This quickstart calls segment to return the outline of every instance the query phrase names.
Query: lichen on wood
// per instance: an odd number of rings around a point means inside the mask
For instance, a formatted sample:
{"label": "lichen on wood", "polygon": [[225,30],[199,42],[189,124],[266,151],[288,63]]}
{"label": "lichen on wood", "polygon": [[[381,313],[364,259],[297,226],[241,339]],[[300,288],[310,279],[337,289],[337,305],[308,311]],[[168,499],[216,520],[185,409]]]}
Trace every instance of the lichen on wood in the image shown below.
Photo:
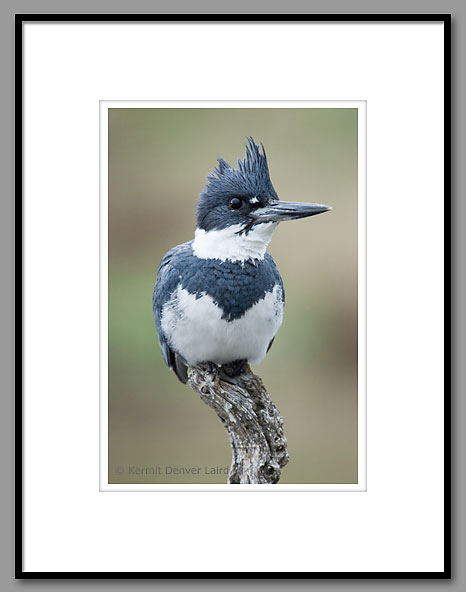
{"label": "lichen on wood", "polygon": [[228,479],[228,484],[274,484],[279,482],[282,468],[288,463],[287,441],[283,429],[283,420],[266,390],[260,377],[251,372],[249,365],[245,365],[242,373],[232,377],[213,364],[202,364],[188,370],[188,383],[199,395],[202,401],[214,409],[228,432],[232,453],[232,462]]}

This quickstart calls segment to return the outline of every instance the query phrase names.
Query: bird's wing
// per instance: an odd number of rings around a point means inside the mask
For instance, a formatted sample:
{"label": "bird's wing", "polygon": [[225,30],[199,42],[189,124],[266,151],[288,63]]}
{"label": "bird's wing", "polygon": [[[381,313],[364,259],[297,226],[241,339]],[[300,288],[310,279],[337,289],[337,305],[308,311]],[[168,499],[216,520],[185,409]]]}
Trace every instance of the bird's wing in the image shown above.
{"label": "bird's wing", "polygon": [[160,348],[165,362],[168,367],[174,370],[177,376],[181,382],[186,383],[187,379],[187,365],[184,359],[178,354],[170,348],[169,342],[162,328],[161,320],[162,310],[164,305],[170,298],[173,293],[177,288],[180,280],[180,274],[181,270],[178,266],[179,260],[191,250],[191,241],[175,247],[167,252],[162,259],[158,268],[157,277],[154,289],[152,301],[156,327],[159,339]]}
{"label": "bird's wing", "polygon": [[[277,267],[272,257],[267,251],[265,255],[265,259],[269,264],[271,269],[276,283],[281,287],[281,295],[283,307],[285,303],[285,294],[283,282]],[[274,341],[275,335],[269,343],[266,351],[269,351]]]}
{"label": "bird's wing", "polygon": [[282,298],[282,302],[284,306],[285,303],[285,294],[283,282],[277,267],[273,258],[267,251],[264,258],[269,265],[276,283],[280,286],[281,290]]}
{"label": "bird's wing", "polygon": [[266,352],[267,354],[270,349],[274,341],[275,337],[276,336],[274,336],[269,343],[267,348]]}

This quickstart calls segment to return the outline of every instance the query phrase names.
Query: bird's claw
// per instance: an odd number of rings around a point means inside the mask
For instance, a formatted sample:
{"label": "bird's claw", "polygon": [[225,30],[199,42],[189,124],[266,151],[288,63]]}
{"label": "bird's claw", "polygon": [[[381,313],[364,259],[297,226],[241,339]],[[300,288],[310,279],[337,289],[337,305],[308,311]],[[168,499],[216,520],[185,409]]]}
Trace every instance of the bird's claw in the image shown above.
{"label": "bird's claw", "polygon": [[229,377],[232,378],[239,376],[246,373],[248,362],[244,360],[237,360],[227,364],[222,365],[221,369],[224,374]]}
{"label": "bird's claw", "polygon": [[215,381],[219,374],[219,367],[215,363],[211,362],[204,362],[197,365],[197,368],[204,374],[205,378],[211,382]]}

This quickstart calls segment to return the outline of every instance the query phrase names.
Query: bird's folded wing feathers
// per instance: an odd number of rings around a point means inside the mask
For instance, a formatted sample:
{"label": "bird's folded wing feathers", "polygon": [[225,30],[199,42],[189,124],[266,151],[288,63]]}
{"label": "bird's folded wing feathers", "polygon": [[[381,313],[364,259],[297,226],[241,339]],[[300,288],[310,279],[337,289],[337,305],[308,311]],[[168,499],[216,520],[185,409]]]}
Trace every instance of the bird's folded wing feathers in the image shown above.
{"label": "bird's folded wing feathers", "polygon": [[160,346],[165,363],[168,367],[174,369],[178,376],[177,368],[181,362],[177,364],[176,355],[170,348],[168,342],[161,325],[161,320],[162,310],[165,303],[176,289],[179,282],[179,272],[176,265],[176,257],[190,249],[191,241],[173,248],[166,253],[159,264],[156,281],[153,294],[153,309]]}

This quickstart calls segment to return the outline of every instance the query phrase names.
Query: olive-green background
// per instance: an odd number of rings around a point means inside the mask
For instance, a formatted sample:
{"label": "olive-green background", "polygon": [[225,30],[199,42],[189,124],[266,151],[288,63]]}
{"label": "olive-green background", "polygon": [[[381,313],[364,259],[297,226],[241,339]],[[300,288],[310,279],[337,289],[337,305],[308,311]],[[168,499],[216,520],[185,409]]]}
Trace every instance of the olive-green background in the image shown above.
{"label": "olive-green background", "polygon": [[[281,200],[311,201],[332,205],[333,211],[316,217],[280,224],[269,247],[283,278],[286,294],[284,322],[265,361],[252,369],[260,374],[283,417],[291,462],[283,469],[280,483],[356,483],[357,479],[357,109],[142,109],[114,108],[109,110],[109,483],[226,483],[226,475],[209,472],[229,468],[231,454],[227,435],[216,415],[187,385],[182,385],[165,365],[160,352],[152,312],[152,294],[158,263],[166,250],[193,237],[197,196],[220,155],[233,165],[238,157],[243,158],[246,135],[264,143],[268,157],[271,179]],[[199,468],[199,474],[190,476],[173,474],[173,469]]]}

